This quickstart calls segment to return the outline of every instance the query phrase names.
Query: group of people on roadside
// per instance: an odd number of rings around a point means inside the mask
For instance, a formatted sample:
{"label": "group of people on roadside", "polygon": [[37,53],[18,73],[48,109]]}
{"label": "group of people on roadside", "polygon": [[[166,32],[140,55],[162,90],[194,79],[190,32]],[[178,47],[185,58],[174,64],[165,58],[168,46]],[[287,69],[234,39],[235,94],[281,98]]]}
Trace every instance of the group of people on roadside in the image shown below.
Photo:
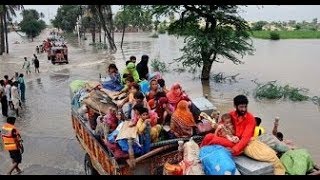
{"label": "group of people on roadside", "polygon": [[[8,75],[4,75],[4,79],[0,79],[0,92],[1,110],[2,116],[6,119],[6,123],[2,125],[1,131],[1,135],[0,144],[5,150],[9,151],[10,157],[12,160],[12,165],[9,170],[7,174],[10,176],[15,169],[19,175],[22,172],[18,165],[21,163],[23,150],[22,141],[20,134],[16,127],[14,125],[17,118],[20,117],[19,109],[22,109],[22,102],[25,102],[26,98],[25,97],[26,84],[25,86],[24,74],[16,72],[14,76],[10,79]],[[12,115],[9,110],[13,111]]]}
{"label": "group of people on roadside", "polygon": [[0,94],[1,104],[2,114],[4,117],[8,117],[9,112],[9,108],[15,112],[15,117],[20,117],[19,112],[19,108],[22,109],[22,104],[25,100],[25,93],[26,87],[24,77],[25,76],[21,73],[20,75],[17,71],[14,76],[10,79],[8,75],[4,75],[4,79],[0,79]]}

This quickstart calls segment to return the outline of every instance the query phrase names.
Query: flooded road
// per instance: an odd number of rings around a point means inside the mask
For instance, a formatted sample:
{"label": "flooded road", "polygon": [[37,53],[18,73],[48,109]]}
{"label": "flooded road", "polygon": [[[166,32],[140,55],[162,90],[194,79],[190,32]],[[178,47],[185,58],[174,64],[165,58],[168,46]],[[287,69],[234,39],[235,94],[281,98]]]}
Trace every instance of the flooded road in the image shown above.
{"label": "flooded road", "polygon": [[[26,85],[26,102],[22,111],[22,118],[16,121],[16,125],[21,132],[24,140],[25,150],[21,167],[25,174],[84,174],[83,169],[84,152],[75,138],[71,124],[70,115],[70,101],[68,85],[72,80],[81,79],[97,80],[100,73],[105,74],[105,70],[109,63],[116,63],[119,69],[123,68],[126,60],[132,55],[136,55],[138,62],[142,54],[148,54],[152,60],[156,58],[169,63],[181,55],[179,50],[183,45],[183,39],[165,35],[161,35],[157,38],[150,38],[148,33],[134,33],[125,35],[124,51],[119,50],[113,57],[104,52],[87,45],[91,42],[91,36],[87,35],[88,40],[82,45],[77,44],[76,38],[67,40],[69,45],[69,65],[52,65],[47,59],[46,54],[39,55],[40,65],[40,74],[25,75]],[[266,40],[254,40],[255,52],[254,56],[247,56],[242,60],[246,63],[242,65],[234,65],[227,61],[223,64],[214,64],[212,73],[222,72],[228,75],[239,74],[237,83],[229,84],[219,84],[215,83],[203,84],[199,81],[198,74],[173,72],[178,63],[170,64],[170,72],[163,74],[168,87],[176,81],[182,83],[183,87],[191,97],[198,97],[207,94],[212,102],[224,113],[232,109],[232,98],[239,93],[251,92],[255,85],[251,80],[257,79],[261,82],[277,80],[281,83],[310,89],[310,95],[320,95],[320,85],[317,79],[320,75],[320,62],[318,58],[320,54],[319,48],[320,40],[283,40],[275,42]],[[294,140],[298,146],[308,148],[316,162],[320,163],[320,149],[318,138],[320,134],[318,130],[320,113],[319,107],[310,102],[297,103],[280,101],[255,101],[249,93],[249,109],[253,114],[262,118],[262,125],[271,133],[274,116],[280,116],[280,131],[284,132],[285,137]],[[0,78],[7,74],[12,77],[15,71],[22,72],[23,57],[31,58],[36,46],[45,38],[48,32],[44,32],[33,42],[29,42],[15,33],[9,33],[10,55],[0,56]],[[0,152],[0,174],[6,173],[10,160],[7,152]],[[118,44],[122,34],[115,34],[116,40]],[[0,125],[4,124],[4,120],[0,115]],[[12,44],[16,41],[22,42],[19,44]]]}

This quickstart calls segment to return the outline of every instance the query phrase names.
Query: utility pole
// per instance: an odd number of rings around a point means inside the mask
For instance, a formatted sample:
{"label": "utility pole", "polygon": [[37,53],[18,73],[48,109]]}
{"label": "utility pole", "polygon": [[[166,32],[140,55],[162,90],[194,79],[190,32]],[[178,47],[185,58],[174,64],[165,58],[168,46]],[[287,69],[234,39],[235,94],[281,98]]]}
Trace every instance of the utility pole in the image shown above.
{"label": "utility pole", "polygon": [[80,32],[80,27],[79,29],[80,23],[79,24],[80,19],[78,16],[76,24],[76,28],[78,36],[78,41],[80,46],[81,45]]}

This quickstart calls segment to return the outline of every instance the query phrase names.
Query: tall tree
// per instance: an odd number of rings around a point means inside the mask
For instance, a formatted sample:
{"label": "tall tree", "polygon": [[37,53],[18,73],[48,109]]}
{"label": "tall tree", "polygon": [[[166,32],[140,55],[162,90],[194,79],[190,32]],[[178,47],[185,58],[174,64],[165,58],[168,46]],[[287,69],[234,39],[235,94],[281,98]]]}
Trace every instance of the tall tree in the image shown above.
{"label": "tall tree", "polygon": [[76,27],[77,18],[80,16],[81,12],[80,5],[61,5],[58,9],[55,18],[50,22],[52,23],[54,27],[61,29],[67,32],[73,32],[75,25]]}
{"label": "tall tree", "polygon": [[27,36],[33,40],[34,37],[38,36],[43,29],[45,29],[46,25],[44,21],[39,19],[40,17],[39,13],[34,9],[28,9],[22,11],[23,20],[20,23],[21,31],[26,33]]}
{"label": "tall tree", "polygon": [[0,55],[4,54],[2,53],[5,52],[5,43],[4,28],[4,17],[2,14],[0,17],[0,44],[1,42],[0,51]]}
{"label": "tall tree", "polygon": [[121,9],[121,11],[118,11],[114,19],[114,23],[117,29],[122,29],[122,33],[121,48],[122,50],[123,38],[124,40],[125,29],[129,26],[133,27],[134,28],[138,28],[143,30],[151,30],[152,28],[152,15],[149,9],[148,10],[145,6],[139,5],[123,5]]}
{"label": "tall tree", "polygon": [[257,31],[261,31],[263,27],[264,26],[268,24],[268,22],[264,21],[257,21],[259,22],[255,22],[253,25],[252,30]]}
{"label": "tall tree", "polygon": [[[116,46],[114,42],[114,39],[112,34],[113,30],[111,24],[112,26],[112,16],[111,5],[95,5],[99,19],[100,24],[101,22],[101,27],[102,27],[108,39],[109,46],[110,50],[111,53],[115,53],[117,50]],[[107,17],[105,20],[105,13]],[[107,26],[108,24],[109,26],[109,27]]]}
{"label": "tall tree", "polygon": [[[223,57],[238,65],[243,62],[238,58],[238,54],[242,57],[253,52],[252,42],[248,41],[250,38],[248,31],[250,29],[245,20],[237,14],[238,6],[232,5],[154,5],[153,8],[154,13],[158,16],[167,15],[172,12],[181,14],[179,18],[169,25],[169,32],[172,34],[185,37],[186,44],[182,49],[183,55],[177,60],[182,62],[183,65],[189,67],[202,67],[201,76],[201,80],[209,80],[213,62],[220,62],[218,58]],[[200,21],[204,22],[204,27],[200,26]]]}
{"label": "tall tree", "polygon": [[98,21],[96,17],[97,16],[97,12],[95,6],[93,5],[88,5],[84,7],[84,12],[82,25],[86,28],[90,28],[91,35],[92,39],[92,43],[95,44],[96,42],[96,27],[98,23]]}
{"label": "tall tree", "polygon": [[314,18],[312,21],[312,23],[315,27],[318,23],[318,22],[317,18]]}
{"label": "tall tree", "polygon": [[23,5],[3,5],[4,13],[4,28],[5,28],[4,30],[5,34],[6,52],[8,55],[9,51],[8,34],[8,22],[11,22],[11,26],[12,24],[12,17],[16,17],[16,11],[22,10],[24,9]]}

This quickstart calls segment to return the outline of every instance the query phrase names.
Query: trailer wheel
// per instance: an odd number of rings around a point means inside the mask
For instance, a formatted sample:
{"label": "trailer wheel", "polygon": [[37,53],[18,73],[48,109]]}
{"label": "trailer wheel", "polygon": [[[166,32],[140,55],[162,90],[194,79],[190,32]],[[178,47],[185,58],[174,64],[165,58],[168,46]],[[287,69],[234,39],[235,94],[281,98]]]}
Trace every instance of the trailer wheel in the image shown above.
{"label": "trailer wheel", "polygon": [[92,165],[90,158],[90,155],[89,157],[88,153],[85,154],[84,164],[85,174],[88,175],[98,175],[98,173],[94,168]]}

